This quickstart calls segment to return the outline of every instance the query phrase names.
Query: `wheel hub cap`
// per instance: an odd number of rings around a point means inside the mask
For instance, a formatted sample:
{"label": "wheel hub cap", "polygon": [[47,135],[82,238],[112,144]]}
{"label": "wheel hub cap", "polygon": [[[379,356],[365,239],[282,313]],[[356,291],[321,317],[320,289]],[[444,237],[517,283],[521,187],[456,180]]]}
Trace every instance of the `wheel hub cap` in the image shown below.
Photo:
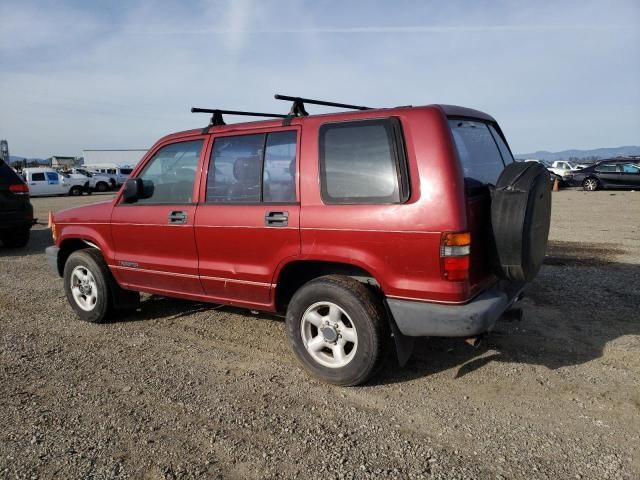
{"label": "wheel hub cap", "polygon": [[306,351],[313,360],[323,366],[330,368],[341,368],[352,362],[358,347],[358,337],[356,328],[348,314],[337,304],[325,301],[312,304],[301,317],[301,337]]}
{"label": "wheel hub cap", "polygon": [[328,326],[326,326],[320,329],[320,330],[325,340],[326,341],[331,343],[335,342],[338,338],[338,333],[335,328]]}

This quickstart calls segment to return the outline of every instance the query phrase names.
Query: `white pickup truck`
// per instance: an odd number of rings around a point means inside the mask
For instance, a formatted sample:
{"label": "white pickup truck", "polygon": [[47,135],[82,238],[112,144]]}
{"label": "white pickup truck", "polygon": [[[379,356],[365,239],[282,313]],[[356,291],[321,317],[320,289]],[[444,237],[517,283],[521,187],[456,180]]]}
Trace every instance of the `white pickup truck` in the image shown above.
{"label": "white pickup truck", "polygon": [[550,167],[547,169],[561,178],[567,177],[572,171],[576,170],[576,167],[568,161],[554,161]]}
{"label": "white pickup truck", "polygon": [[51,168],[43,167],[37,168],[27,168],[23,170],[23,176],[29,188],[29,192],[30,196],[64,195],[80,196],[84,191],[90,195],[91,191],[88,180],[83,178],[72,178],[68,175],[62,174]]}
{"label": "white pickup truck", "polygon": [[113,188],[113,182],[110,176],[105,175],[98,173],[90,172],[82,168],[72,168],[69,174],[72,178],[84,179],[89,181],[89,185],[92,190],[100,192],[105,192]]}

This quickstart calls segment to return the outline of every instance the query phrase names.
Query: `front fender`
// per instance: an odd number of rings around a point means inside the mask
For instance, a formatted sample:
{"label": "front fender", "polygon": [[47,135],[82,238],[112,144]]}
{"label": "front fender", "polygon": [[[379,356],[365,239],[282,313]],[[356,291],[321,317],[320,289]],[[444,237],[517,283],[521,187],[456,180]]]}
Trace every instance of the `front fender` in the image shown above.
{"label": "front fender", "polygon": [[70,224],[58,224],[59,232],[59,236],[57,241],[57,245],[63,252],[65,249],[65,244],[69,244],[73,240],[82,240],[90,246],[97,247],[101,252],[107,264],[112,265],[115,260],[115,253],[111,245],[111,233],[110,224],[103,224],[88,225]]}

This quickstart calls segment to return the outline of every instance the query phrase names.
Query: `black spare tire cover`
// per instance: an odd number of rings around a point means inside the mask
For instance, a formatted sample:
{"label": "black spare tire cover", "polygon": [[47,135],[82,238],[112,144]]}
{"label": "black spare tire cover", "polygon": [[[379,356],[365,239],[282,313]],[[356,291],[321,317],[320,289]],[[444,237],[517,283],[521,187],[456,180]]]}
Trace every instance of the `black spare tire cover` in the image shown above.
{"label": "black spare tire cover", "polygon": [[495,269],[498,276],[516,282],[529,282],[537,275],[545,256],[550,225],[551,203],[551,193],[548,170],[541,164],[536,162],[515,162],[508,165],[501,174],[497,182],[492,200],[491,217],[494,241],[496,250]]}

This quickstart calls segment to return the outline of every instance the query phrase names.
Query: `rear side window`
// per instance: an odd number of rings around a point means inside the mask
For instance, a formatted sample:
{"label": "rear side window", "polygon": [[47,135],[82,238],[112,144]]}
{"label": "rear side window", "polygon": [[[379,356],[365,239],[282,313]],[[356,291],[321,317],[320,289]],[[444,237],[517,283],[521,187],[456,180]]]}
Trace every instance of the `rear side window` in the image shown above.
{"label": "rear side window", "polygon": [[408,198],[408,179],[406,171],[406,163],[399,122],[395,119],[371,120],[326,124],[321,127],[319,140],[320,148],[319,152],[321,180],[321,189],[323,201],[328,204],[346,204],[401,203]]}
{"label": "rear side window", "polygon": [[37,173],[33,173],[32,176],[32,181],[45,181],[45,176],[44,172],[39,172]]}
{"label": "rear side window", "polygon": [[495,184],[505,165],[497,145],[487,124],[477,121],[450,119],[449,123],[464,175],[465,181],[477,184]]}
{"label": "rear side window", "polygon": [[295,202],[296,196],[295,182],[297,133],[294,129],[267,133],[222,137],[216,138],[212,151],[207,182],[206,201],[210,203],[226,203],[230,204],[247,203],[286,203]]}

